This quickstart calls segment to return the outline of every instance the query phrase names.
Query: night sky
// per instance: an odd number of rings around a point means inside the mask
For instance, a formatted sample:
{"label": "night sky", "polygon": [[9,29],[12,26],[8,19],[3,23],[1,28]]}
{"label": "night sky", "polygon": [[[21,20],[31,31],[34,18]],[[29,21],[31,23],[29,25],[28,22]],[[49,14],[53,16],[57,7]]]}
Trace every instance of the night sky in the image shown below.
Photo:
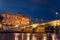
{"label": "night sky", "polygon": [[[0,13],[2,13],[4,11],[13,12],[11,13],[16,13],[21,12],[22,14],[26,16],[30,16],[32,18],[37,18],[47,20],[52,20],[56,19],[56,15],[55,14],[57,11],[60,15],[60,0],[0,0]],[[58,16],[59,16],[59,15],[58,14]]]}

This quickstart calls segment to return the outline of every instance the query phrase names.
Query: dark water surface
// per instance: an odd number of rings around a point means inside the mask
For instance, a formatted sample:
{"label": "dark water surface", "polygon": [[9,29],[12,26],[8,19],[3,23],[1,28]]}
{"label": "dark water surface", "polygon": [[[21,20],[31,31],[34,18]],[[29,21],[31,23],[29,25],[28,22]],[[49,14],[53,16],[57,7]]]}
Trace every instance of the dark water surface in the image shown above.
{"label": "dark water surface", "polygon": [[0,40],[60,40],[60,34],[56,34],[52,33],[51,34],[47,33],[34,33],[36,34],[30,33],[0,33]]}

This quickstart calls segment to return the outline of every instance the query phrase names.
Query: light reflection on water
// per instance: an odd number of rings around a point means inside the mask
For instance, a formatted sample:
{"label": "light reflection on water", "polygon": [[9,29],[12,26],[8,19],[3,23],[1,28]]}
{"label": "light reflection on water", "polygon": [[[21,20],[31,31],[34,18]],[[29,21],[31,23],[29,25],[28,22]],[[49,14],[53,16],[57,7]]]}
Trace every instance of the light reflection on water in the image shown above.
{"label": "light reflection on water", "polygon": [[30,33],[28,33],[27,36],[26,40],[30,40]]}
{"label": "light reflection on water", "polygon": [[47,40],[46,34],[42,35],[44,36],[43,39],[43,40]]}
{"label": "light reflection on water", "polygon": [[15,40],[19,40],[18,36],[21,35],[19,33],[15,33]]}
{"label": "light reflection on water", "polygon": [[52,40],[58,40],[57,36],[54,32],[54,34],[52,34]]}
{"label": "light reflection on water", "polygon": [[[5,35],[2,35],[2,38],[4,38],[4,39],[2,39],[2,40],[9,40],[10,37],[10,40],[60,40],[59,37],[58,37],[59,35],[56,35],[56,34],[51,34],[52,39],[50,39],[50,38],[48,39],[49,35],[44,33],[32,34],[32,33],[12,33],[13,35],[10,35],[10,32],[9,35],[6,34]],[[14,36],[14,37],[11,37],[11,36]],[[1,40],[1,37],[0,40]],[[1,36],[1,35],[0,35]],[[47,36],[48,35],[48,36]],[[5,38],[4,37],[5,37]],[[13,39],[14,38],[14,39]]]}

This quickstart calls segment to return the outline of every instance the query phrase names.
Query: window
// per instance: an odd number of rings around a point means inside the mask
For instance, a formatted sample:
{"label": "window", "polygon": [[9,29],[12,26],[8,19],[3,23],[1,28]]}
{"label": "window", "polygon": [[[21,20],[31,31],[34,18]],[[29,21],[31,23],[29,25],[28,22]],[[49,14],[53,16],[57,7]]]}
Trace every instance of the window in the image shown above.
{"label": "window", "polygon": [[6,16],[9,18],[9,15]]}

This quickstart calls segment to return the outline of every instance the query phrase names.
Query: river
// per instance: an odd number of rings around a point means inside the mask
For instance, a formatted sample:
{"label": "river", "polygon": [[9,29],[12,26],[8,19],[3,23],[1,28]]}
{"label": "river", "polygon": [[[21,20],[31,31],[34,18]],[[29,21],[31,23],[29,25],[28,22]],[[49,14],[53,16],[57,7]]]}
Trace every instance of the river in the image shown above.
{"label": "river", "polygon": [[51,33],[53,34],[45,33],[0,33],[0,40],[60,40],[60,34],[59,34]]}

